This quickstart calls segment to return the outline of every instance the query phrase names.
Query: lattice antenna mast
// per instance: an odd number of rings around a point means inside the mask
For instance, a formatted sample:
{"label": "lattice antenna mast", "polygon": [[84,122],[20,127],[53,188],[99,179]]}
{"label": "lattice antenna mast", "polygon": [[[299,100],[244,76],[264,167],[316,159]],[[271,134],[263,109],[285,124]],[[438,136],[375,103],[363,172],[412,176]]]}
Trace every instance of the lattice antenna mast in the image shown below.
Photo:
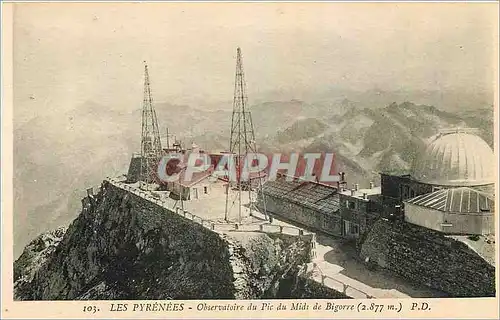
{"label": "lattice antenna mast", "polygon": [[[248,192],[249,205],[250,215],[252,215],[252,180],[245,182],[240,179],[243,168],[245,156],[250,153],[257,153],[254,129],[251,113],[247,107],[248,99],[246,92],[246,87],[243,66],[241,50],[238,46],[237,51],[236,71],[233,104],[232,121],[231,125],[230,142],[230,152],[234,157],[236,166],[237,178],[236,186],[237,188],[237,193],[233,202],[238,202],[238,221],[241,222],[242,216],[242,193]],[[228,220],[230,205],[229,185],[229,181],[226,192],[226,202],[225,219]],[[260,177],[258,177],[258,192],[262,192],[262,182]],[[264,213],[267,217],[264,198],[262,193],[262,198],[264,206]]]}
{"label": "lattice antenna mast", "polygon": [[156,113],[153,104],[152,93],[151,93],[149,73],[147,64],[145,62],[145,71],[144,94],[142,117],[141,155],[141,161],[140,180],[148,185],[156,181],[156,177],[157,167],[162,155],[162,149],[158,124]]}

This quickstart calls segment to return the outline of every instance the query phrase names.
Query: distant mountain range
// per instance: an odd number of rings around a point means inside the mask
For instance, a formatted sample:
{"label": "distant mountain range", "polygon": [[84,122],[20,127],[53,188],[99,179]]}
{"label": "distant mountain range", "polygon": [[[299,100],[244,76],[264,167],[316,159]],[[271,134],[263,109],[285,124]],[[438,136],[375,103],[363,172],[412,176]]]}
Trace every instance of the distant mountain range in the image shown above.
{"label": "distant mountain range", "polygon": [[340,170],[346,171],[352,183],[357,182],[367,184],[369,179],[378,179],[376,172],[383,171],[397,173],[409,171],[416,156],[422,152],[428,139],[438,133],[439,129],[454,127],[479,127],[483,138],[491,144],[493,137],[493,118],[491,114],[489,122],[478,115],[488,114],[489,108],[484,112],[477,111],[477,116],[471,115],[465,118],[457,114],[440,111],[433,106],[416,105],[412,103],[407,102],[400,104],[393,104],[381,109],[366,109],[352,108],[341,116],[334,116],[327,120],[307,119],[299,120],[287,129],[277,134],[275,138],[276,144],[290,141],[284,147],[290,150],[297,148],[307,151],[334,151],[338,156]]}
{"label": "distant mountain range", "polygon": [[[80,208],[80,199],[86,188],[98,184],[104,177],[125,173],[132,153],[140,151],[141,109],[130,112],[120,112],[92,102],[88,102],[64,114],[54,114],[37,117],[17,127],[14,133],[14,236],[16,257],[28,242],[42,232],[68,223],[77,216]],[[468,108],[457,112],[443,111],[434,107],[406,102],[367,107],[362,103],[344,97],[336,100],[310,103],[299,100],[277,101],[267,101],[250,106],[259,147],[263,151],[314,151],[335,152],[339,168],[347,172],[349,181],[363,183],[377,178],[375,172],[381,170],[404,171],[409,169],[413,160],[428,139],[441,128],[461,126],[478,127],[481,131],[481,135],[491,146],[493,142],[493,107]],[[175,136],[187,146],[194,142],[206,150],[228,150],[231,110],[226,108],[219,110],[164,103],[156,103],[156,109],[165,146],[167,127],[171,144]]]}

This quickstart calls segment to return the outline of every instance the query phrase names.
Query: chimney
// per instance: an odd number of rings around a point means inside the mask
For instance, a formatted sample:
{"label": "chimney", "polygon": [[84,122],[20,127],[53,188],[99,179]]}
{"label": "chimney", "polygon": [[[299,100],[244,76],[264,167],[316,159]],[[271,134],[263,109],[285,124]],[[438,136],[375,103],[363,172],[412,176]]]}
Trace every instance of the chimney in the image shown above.
{"label": "chimney", "polygon": [[363,199],[366,200],[368,199],[368,197],[367,193],[363,193]]}
{"label": "chimney", "polygon": [[355,196],[355,189],[351,189],[351,196]]}
{"label": "chimney", "polygon": [[370,189],[373,189],[374,188],[374,184],[371,180],[370,182],[369,186],[370,184]]}
{"label": "chimney", "polygon": [[355,191],[358,191],[359,189],[359,184],[356,183],[354,186]]}

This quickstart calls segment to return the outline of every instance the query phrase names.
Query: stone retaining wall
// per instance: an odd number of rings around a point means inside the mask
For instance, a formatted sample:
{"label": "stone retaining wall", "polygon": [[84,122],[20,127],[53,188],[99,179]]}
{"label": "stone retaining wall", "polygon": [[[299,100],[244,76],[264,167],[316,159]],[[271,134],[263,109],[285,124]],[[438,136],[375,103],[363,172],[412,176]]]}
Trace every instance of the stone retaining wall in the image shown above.
{"label": "stone retaining wall", "polygon": [[406,278],[444,292],[456,297],[474,297],[495,296],[495,268],[464,244],[434,231],[404,222],[391,222],[383,220],[378,220],[364,238],[360,251],[361,258]]}

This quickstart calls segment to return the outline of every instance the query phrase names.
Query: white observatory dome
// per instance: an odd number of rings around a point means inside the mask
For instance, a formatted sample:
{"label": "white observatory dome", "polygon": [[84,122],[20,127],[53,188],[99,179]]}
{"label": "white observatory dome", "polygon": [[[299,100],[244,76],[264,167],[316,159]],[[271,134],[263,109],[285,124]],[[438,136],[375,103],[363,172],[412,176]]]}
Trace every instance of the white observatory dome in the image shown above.
{"label": "white observatory dome", "polygon": [[493,151],[485,141],[478,136],[467,132],[460,132],[458,130],[441,135],[427,146],[425,153],[418,158],[415,164],[412,177],[421,182],[435,185],[448,186],[476,186],[490,184],[494,183],[495,173],[495,159]]}

